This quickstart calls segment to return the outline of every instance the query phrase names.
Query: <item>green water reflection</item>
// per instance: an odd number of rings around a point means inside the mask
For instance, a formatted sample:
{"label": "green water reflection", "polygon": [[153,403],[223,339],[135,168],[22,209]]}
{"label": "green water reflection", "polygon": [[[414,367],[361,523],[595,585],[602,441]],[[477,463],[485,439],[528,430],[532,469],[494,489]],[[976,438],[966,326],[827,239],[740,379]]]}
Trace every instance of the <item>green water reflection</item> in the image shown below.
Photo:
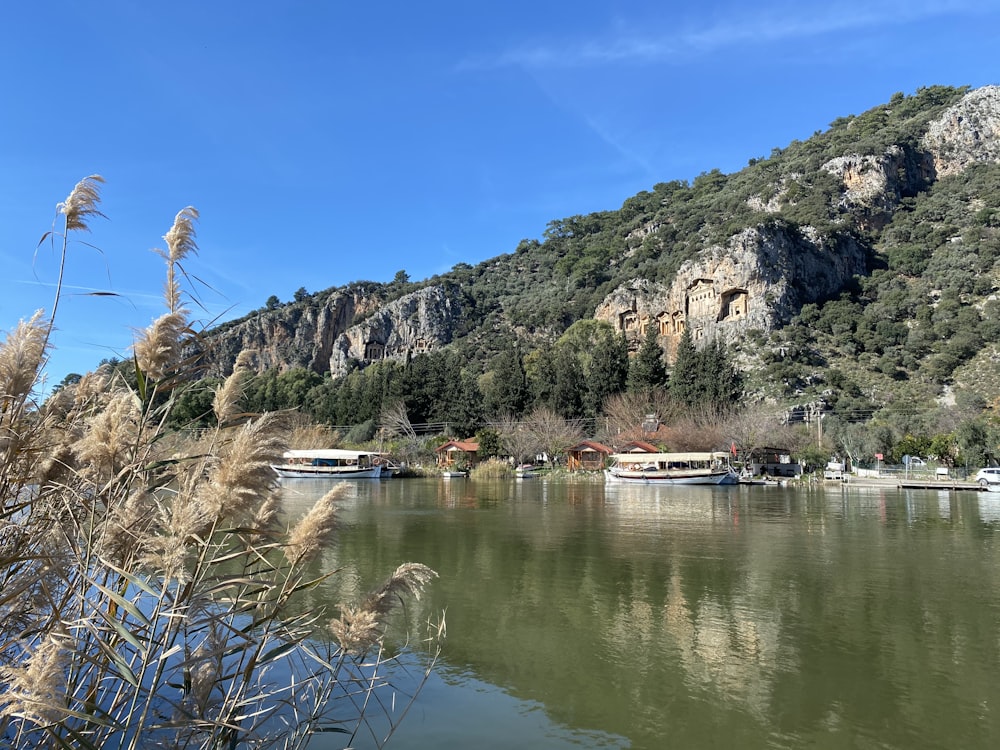
{"label": "green water reflection", "polygon": [[[344,568],[317,596],[332,603],[352,599],[375,585],[402,560],[423,561],[441,574],[427,597],[407,613],[414,623],[447,608],[448,638],[442,666],[391,745],[406,750],[429,747],[834,748],[982,748],[1000,746],[1000,494],[786,489],[774,487],[670,488],[534,481],[485,483],[463,480],[396,480],[352,484],[342,503],[342,528],[322,566]],[[286,506],[294,515],[330,485],[307,480],[285,483]]]}

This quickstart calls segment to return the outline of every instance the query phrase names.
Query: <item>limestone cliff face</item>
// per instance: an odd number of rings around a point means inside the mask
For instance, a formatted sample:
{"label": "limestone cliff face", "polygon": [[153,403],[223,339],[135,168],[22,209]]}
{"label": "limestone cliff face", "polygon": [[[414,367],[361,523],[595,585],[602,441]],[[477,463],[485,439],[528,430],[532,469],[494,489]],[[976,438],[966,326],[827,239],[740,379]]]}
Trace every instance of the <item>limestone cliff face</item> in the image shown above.
{"label": "limestone cliff face", "polygon": [[936,173],[939,178],[957,174],[974,163],[1000,163],[1000,86],[993,85],[972,90],[936,120],[931,123],[921,143],[932,156]]}
{"label": "limestone cliff face", "polygon": [[335,338],[327,364],[331,374],[335,377],[346,373],[349,359],[356,359],[368,363],[386,358],[403,359],[408,356],[434,350],[450,342],[455,327],[462,314],[462,305],[457,295],[448,293],[442,286],[431,286],[405,296],[379,309],[360,323],[351,326]]}
{"label": "limestone cliff face", "polygon": [[851,277],[866,272],[866,251],[848,236],[830,240],[809,229],[799,233],[778,223],[745,230],[731,239],[726,247],[710,247],[696,259],[683,264],[669,286],[637,278],[613,291],[596,309],[595,318],[608,322],[624,333],[633,351],[639,347],[650,326],[655,326],[661,344],[671,357],[684,330],[689,329],[693,342],[716,340],[733,342],[753,329],[769,331],[787,322],[804,304],[835,294]]}
{"label": "limestone cliff face", "polygon": [[975,163],[1000,163],[1000,86],[987,86],[970,92],[930,123],[918,147],[898,145],[892,145],[884,153],[876,155],[850,154],[830,160],[821,168],[841,179],[843,191],[838,208],[853,215],[862,229],[879,229],[889,220],[902,197],[915,195],[928,187],[936,180],[957,174]]}
{"label": "limestone cliff face", "polygon": [[934,160],[930,153],[906,149],[898,145],[892,145],[881,155],[849,155],[830,160],[822,166],[824,170],[838,177],[843,183],[843,192],[837,207],[843,212],[853,214],[860,227],[864,229],[879,229],[887,223],[902,197],[914,195],[931,184],[935,173]]}
{"label": "limestone cliff face", "polygon": [[316,296],[307,302],[259,312],[239,323],[226,328],[209,340],[205,355],[209,376],[224,376],[230,372],[238,354],[245,351],[249,356],[251,369],[259,372],[274,368],[283,371],[298,366],[337,377],[345,373],[351,357],[367,363],[384,358],[403,359],[409,354],[433,350],[450,342],[457,318],[461,315],[462,307],[456,292],[443,286],[428,286],[386,304],[381,289],[343,289]]}

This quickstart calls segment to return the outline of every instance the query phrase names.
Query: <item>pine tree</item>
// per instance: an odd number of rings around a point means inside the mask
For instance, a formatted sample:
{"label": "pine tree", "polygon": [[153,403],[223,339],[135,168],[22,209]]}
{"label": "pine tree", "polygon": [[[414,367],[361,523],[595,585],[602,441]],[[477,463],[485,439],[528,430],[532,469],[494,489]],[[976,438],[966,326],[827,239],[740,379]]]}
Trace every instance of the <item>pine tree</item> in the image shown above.
{"label": "pine tree", "polygon": [[738,403],[743,393],[743,381],[742,374],[733,364],[726,348],[718,338],[713,345],[705,347],[703,354],[705,361],[703,380],[705,393],[710,401],[720,406],[727,407]]}
{"label": "pine tree", "polygon": [[694,346],[689,329],[685,328],[678,344],[674,361],[670,374],[670,382],[669,391],[672,398],[678,403],[683,405],[692,406],[700,402],[699,369],[698,353]]}
{"label": "pine tree", "polygon": [[490,369],[492,376],[484,394],[484,402],[486,414],[492,416],[508,413],[513,414],[520,414],[524,411],[528,397],[528,392],[525,373],[520,354],[515,346],[500,353],[494,360]]}
{"label": "pine tree", "polygon": [[689,333],[686,329],[679,343],[670,381],[670,395],[677,403],[688,406],[710,405],[717,408],[724,408],[739,402],[743,389],[742,375],[731,363],[725,346],[718,340],[699,351],[694,346]]}
{"label": "pine tree", "polygon": [[663,361],[663,351],[658,342],[658,331],[654,325],[650,325],[643,343],[630,365],[628,377],[628,390],[637,391],[652,388],[664,387],[668,381],[667,371]]}
{"label": "pine tree", "polygon": [[530,364],[526,368],[530,404],[532,408],[553,407],[555,359],[555,352],[550,345],[544,344],[526,357]]}
{"label": "pine tree", "polygon": [[483,419],[483,397],[478,385],[477,379],[470,371],[462,371],[452,391],[448,406],[443,415],[443,421],[447,422],[451,431],[455,434],[469,435]]}
{"label": "pine tree", "polygon": [[560,415],[565,418],[572,419],[583,415],[583,399],[585,384],[582,370],[576,356],[569,347],[560,347],[556,352],[553,363],[552,408]]}
{"label": "pine tree", "polygon": [[623,392],[628,382],[629,366],[627,343],[624,336],[609,332],[596,340],[593,348],[589,373],[587,379],[588,402],[586,411],[592,416],[596,415],[610,396]]}

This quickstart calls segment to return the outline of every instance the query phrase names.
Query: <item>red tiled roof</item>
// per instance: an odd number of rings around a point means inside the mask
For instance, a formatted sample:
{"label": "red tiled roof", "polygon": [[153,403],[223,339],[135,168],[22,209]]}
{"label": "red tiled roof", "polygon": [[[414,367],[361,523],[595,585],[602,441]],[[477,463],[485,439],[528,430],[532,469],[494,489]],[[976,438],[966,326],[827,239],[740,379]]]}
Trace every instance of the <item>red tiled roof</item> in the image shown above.
{"label": "red tiled roof", "polygon": [[458,450],[470,453],[477,453],[479,446],[477,441],[471,441],[449,440],[449,441],[439,446],[434,450],[437,452],[442,452],[448,450]]}
{"label": "red tiled roof", "polygon": [[576,451],[591,450],[609,455],[615,452],[609,447],[596,441],[584,440],[568,450],[570,451]]}
{"label": "red tiled roof", "polygon": [[634,440],[624,444],[619,451],[624,453],[631,452],[637,452],[656,453],[660,452],[658,447],[648,442],[638,440]]}

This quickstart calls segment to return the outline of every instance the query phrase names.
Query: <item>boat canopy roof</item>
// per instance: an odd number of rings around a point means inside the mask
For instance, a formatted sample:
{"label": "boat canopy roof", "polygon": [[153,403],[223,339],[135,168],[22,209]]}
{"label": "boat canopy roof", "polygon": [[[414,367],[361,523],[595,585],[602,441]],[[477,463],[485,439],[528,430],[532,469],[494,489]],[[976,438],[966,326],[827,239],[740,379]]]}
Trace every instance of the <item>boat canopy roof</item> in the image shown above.
{"label": "boat canopy roof", "polygon": [[308,458],[331,459],[341,459],[356,458],[363,455],[381,455],[376,452],[364,450],[336,449],[295,449],[285,451],[283,455],[286,458]]}
{"label": "boat canopy roof", "polygon": [[664,462],[691,462],[721,460],[729,457],[729,453],[724,451],[714,451],[712,452],[682,452],[660,453],[622,453],[610,455],[611,459],[621,463]]}

